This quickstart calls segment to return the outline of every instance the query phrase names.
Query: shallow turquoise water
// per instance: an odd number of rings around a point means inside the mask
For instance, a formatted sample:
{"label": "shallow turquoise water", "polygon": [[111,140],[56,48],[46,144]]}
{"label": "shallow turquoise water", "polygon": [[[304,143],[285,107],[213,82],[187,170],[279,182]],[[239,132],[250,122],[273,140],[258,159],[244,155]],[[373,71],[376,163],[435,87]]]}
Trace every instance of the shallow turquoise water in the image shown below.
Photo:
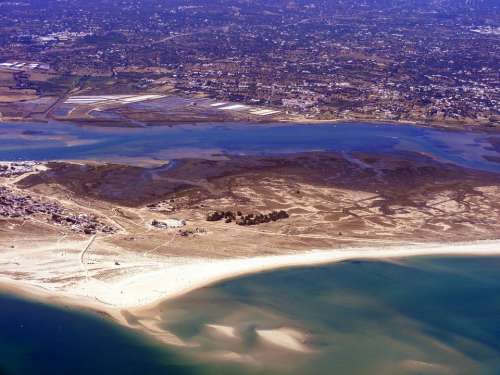
{"label": "shallow turquoise water", "polygon": [[[262,274],[231,281],[198,291],[162,306],[165,327],[186,340],[201,343],[201,348],[193,352],[203,358],[210,352],[227,351],[251,355],[258,365],[269,368],[272,373],[317,374],[500,374],[500,258],[415,258],[398,263],[365,261],[346,262],[325,267],[296,269]],[[306,341],[313,353],[299,353],[270,345],[254,334],[260,329],[275,329],[289,326],[310,336]],[[215,340],[206,323],[235,327],[240,339]]]}
{"label": "shallow turquoise water", "polygon": [[[161,316],[161,326],[196,347],[187,349],[162,346],[127,329],[123,329],[94,316],[54,308],[5,296],[0,296],[0,374],[108,374],[114,372],[121,374],[429,374],[500,374],[500,258],[454,257],[450,258],[414,258],[397,262],[353,261],[321,267],[291,269],[260,274],[224,282],[159,305],[151,314]],[[311,352],[304,353],[271,344],[256,334],[260,330],[278,329],[285,326],[308,335],[303,343]],[[235,337],[227,338],[209,329],[208,324],[216,324],[234,328]]]}

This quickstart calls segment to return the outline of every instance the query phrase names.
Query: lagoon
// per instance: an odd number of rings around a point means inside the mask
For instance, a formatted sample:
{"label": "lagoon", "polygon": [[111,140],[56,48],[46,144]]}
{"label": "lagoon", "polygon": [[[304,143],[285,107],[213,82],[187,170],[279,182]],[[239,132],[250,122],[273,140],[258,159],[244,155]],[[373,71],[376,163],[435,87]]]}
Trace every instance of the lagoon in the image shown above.
{"label": "lagoon", "polygon": [[0,127],[0,160],[93,160],[123,162],[135,164],[191,157],[220,157],[226,155],[247,155],[280,154],[316,151],[334,151],[348,154],[356,152],[422,154],[435,159],[466,167],[492,171],[500,171],[500,164],[495,160],[499,154],[490,140],[500,139],[499,135],[481,132],[472,132],[441,130],[408,125],[388,125],[360,123],[336,124],[223,124],[164,126],[137,128],[83,126],[67,123],[2,123]]}

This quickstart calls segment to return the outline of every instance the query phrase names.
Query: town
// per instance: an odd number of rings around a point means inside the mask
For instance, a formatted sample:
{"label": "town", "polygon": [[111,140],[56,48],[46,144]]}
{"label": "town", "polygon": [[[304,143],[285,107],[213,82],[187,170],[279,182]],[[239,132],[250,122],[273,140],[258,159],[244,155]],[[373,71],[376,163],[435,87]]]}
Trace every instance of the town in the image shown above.
{"label": "town", "polygon": [[0,180],[2,184],[0,187],[0,217],[6,220],[21,220],[22,222],[31,221],[57,226],[63,227],[71,232],[79,233],[87,235],[92,235],[98,233],[112,234],[116,231],[113,227],[94,215],[66,208],[61,204],[52,200],[44,199],[23,192],[16,188],[15,184],[18,180],[30,175],[47,169],[44,163],[36,161],[26,161],[10,162],[2,161],[0,164]]}
{"label": "town", "polygon": [[[249,115],[228,116],[218,113],[208,116],[207,121],[332,120],[366,120],[494,126],[500,122],[498,61],[500,57],[500,12],[495,1],[441,1],[437,10],[426,2],[400,1],[389,6],[384,2],[372,1],[370,6],[355,2],[317,0],[272,2],[266,1],[223,0],[216,3],[207,0],[139,2],[124,0],[104,4],[95,0],[81,2],[76,0],[39,2],[29,1],[0,3],[0,112],[3,119],[50,118],[95,121],[94,117],[78,117],[78,108],[67,118],[57,107],[68,102],[69,96],[80,95],[80,99],[69,99],[69,104],[89,104],[86,95],[156,95],[160,97],[211,98],[210,104],[227,103],[228,113],[248,107]],[[189,116],[167,111],[159,113],[150,120],[154,122],[188,121]],[[112,121],[117,114],[100,113],[102,108],[86,108],[85,113],[101,114],[99,121]],[[181,111],[195,111],[197,102],[190,102],[190,107]],[[135,114],[136,105],[127,112]]]}

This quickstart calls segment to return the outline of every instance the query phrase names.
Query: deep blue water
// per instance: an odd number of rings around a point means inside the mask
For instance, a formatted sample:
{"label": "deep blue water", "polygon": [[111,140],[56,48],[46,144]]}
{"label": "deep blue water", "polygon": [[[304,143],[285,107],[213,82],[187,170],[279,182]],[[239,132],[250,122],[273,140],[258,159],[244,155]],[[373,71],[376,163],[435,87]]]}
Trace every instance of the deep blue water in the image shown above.
{"label": "deep blue water", "polygon": [[81,159],[114,160],[135,158],[163,160],[194,156],[205,156],[218,153],[237,154],[254,154],[283,153],[324,150],[347,152],[361,151],[366,152],[391,153],[404,151],[421,152],[438,159],[469,167],[488,170],[500,171],[500,164],[486,160],[483,156],[498,156],[487,140],[491,137],[499,137],[483,133],[445,131],[406,125],[342,124],[302,125],[264,125],[238,124],[137,128],[108,128],[56,123],[48,124],[43,123],[33,124],[0,124],[0,160],[22,160]]}
{"label": "deep blue water", "polygon": [[38,375],[73,374],[112,374],[115,370],[117,374],[192,374],[188,366],[182,366],[174,355],[136,335],[113,325],[94,315],[79,313],[73,310],[56,308],[38,303],[25,301],[15,297],[0,294],[0,374]]}
{"label": "deep blue water", "polygon": [[[427,257],[394,262],[378,261],[353,261],[324,266],[275,271],[236,279],[198,290],[177,299],[160,304],[151,314],[160,314],[163,327],[196,347],[189,350],[160,345],[127,329],[118,327],[96,316],[25,301],[0,294],[0,374],[7,375],[112,374],[170,375],[185,374],[354,374],[358,375],[455,374],[494,375],[500,372],[500,258],[462,257]],[[256,336],[256,330],[289,327],[307,333],[310,353],[296,352],[271,345]],[[236,338],[228,339],[215,335],[207,327],[207,323],[235,327]],[[244,364],[219,359],[221,352],[245,356]]]}

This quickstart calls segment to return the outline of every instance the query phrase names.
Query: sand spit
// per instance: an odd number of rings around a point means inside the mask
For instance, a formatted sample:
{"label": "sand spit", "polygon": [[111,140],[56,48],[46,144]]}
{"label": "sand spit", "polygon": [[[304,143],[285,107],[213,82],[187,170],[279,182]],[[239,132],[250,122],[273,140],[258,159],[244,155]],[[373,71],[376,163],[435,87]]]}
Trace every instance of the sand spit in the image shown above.
{"label": "sand spit", "polygon": [[440,244],[411,245],[380,248],[371,248],[324,250],[314,250],[309,252],[285,255],[230,259],[192,259],[187,263],[171,266],[167,266],[159,271],[145,272],[131,278],[118,281],[104,292],[98,288],[92,291],[99,295],[100,300],[112,306],[131,309],[145,307],[163,300],[174,298],[193,290],[225,279],[282,268],[319,265],[354,259],[381,259],[436,255],[467,255],[477,256],[500,255],[500,241],[479,241],[472,243]]}
{"label": "sand spit", "polygon": [[[83,301],[89,301],[93,307],[101,305],[105,311],[111,309],[118,311],[125,309],[138,312],[151,307],[164,300],[174,298],[204,286],[235,277],[282,268],[319,265],[354,259],[379,259],[402,258],[416,256],[445,255],[480,256],[500,256],[500,240],[465,243],[441,244],[416,244],[367,248],[355,248],[327,250],[316,250],[286,255],[223,259],[191,258],[165,258],[159,257],[154,259],[135,257],[130,259],[136,271],[106,278],[81,277],[77,282],[66,284],[58,284],[47,277],[49,264],[45,264],[43,270],[43,278],[36,279],[32,276],[28,279],[11,279],[5,276],[0,278],[0,282],[7,282],[12,287],[19,286],[36,290],[42,290],[44,295],[74,299],[79,305]],[[22,254],[23,249],[15,248],[17,254]],[[31,272],[42,272],[37,268]],[[72,270],[76,267],[69,267],[68,271]]]}
{"label": "sand spit", "polygon": [[[191,347],[197,344],[185,342],[162,327],[160,319],[151,317],[150,310],[161,301],[173,298],[216,282],[244,275],[283,268],[318,265],[357,259],[373,260],[382,259],[395,259],[416,256],[500,256],[500,240],[465,243],[439,244],[415,244],[381,247],[320,250],[284,255],[226,259],[147,257],[129,254],[127,259],[133,271],[115,274],[111,277],[96,278],[96,274],[89,276],[88,269],[82,270],[79,258],[80,251],[66,251],[67,263],[47,262],[47,259],[38,259],[48,253],[52,253],[53,249],[42,246],[33,251],[33,247],[23,249],[19,247],[15,249],[17,254],[23,254],[24,249],[29,258],[42,264],[33,264],[25,270],[31,272],[28,277],[20,278],[4,273],[0,277],[0,287],[8,293],[19,294],[24,297],[66,307],[72,307],[97,313],[130,328],[140,330],[165,344]],[[278,329],[266,330],[261,329],[256,332],[259,338],[267,344],[290,351],[306,353],[311,351],[304,343],[307,339],[301,332],[286,327]],[[206,325],[213,334],[230,339],[239,338],[233,327],[215,325]],[[235,358],[233,353],[223,353],[224,360],[245,361],[249,358]],[[81,248],[83,243],[66,241],[63,247],[74,247]],[[66,276],[76,280],[69,283],[60,281],[63,273],[71,273]],[[129,322],[126,317],[130,313],[138,318],[137,323]],[[52,272],[56,272],[57,277],[51,280]],[[102,275],[103,268],[96,269]],[[112,258],[117,254],[110,253]],[[108,264],[114,265],[109,259]]]}

